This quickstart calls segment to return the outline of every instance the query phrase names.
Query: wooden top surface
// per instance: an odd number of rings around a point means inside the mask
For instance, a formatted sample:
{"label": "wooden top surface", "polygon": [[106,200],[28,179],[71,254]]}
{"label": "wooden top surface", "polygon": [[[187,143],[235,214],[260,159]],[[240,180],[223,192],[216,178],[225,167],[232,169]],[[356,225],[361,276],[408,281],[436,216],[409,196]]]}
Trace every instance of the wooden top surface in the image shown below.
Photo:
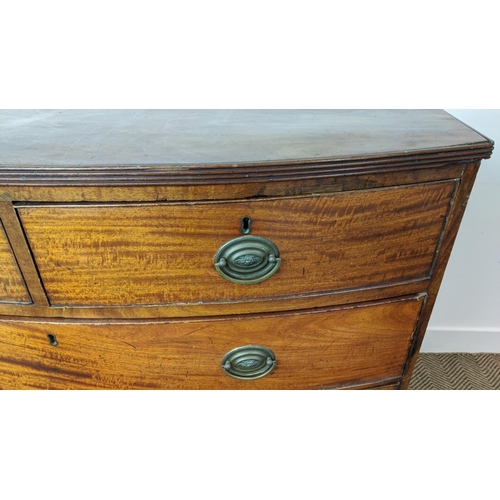
{"label": "wooden top surface", "polygon": [[96,166],[134,165],[139,166],[153,165],[186,166],[256,164],[282,164],[358,157],[447,151],[455,149],[478,150],[478,156],[487,157],[492,148],[492,142],[441,110],[0,110],[0,166],[64,167],[81,168]]}

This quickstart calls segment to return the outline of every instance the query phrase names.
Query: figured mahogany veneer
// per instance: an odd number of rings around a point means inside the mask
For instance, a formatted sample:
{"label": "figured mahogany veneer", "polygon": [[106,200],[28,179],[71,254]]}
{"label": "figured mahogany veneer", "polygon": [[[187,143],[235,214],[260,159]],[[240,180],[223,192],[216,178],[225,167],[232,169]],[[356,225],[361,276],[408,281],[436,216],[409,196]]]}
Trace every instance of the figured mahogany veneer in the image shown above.
{"label": "figured mahogany veneer", "polygon": [[[89,110],[6,110],[0,117],[0,389],[406,389],[481,159],[489,158],[494,143],[440,110]],[[229,282],[216,271],[214,258],[220,246],[239,237],[242,217],[251,217],[251,235],[269,240],[279,248],[281,266],[268,280],[252,285]],[[240,381],[228,376],[222,368],[222,358],[235,348],[261,345],[277,356],[263,361],[274,369],[261,379]],[[242,367],[255,362],[245,358]],[[243,255],[249,263],[256,256]]]}
{"label": "figured mahogany veneer", "polygon": [[[356,307],[299,311],[293,313],[223,317],[216,319],[171,320],[153,323],[106,323],[94,322],[85,324],[44,322],[0,322],[4,334],[0,340],[0,385],[5,388],[29,388],[60,389],[64,388],[155,389],[301,389],[357,385],[377,381],[398,379],[403,372],[423,297]],[[264,345],[274,352],[278,362],[273,374],[257,380],[237,380],[222,374],[221,357],[236,347],[250,344]],[[51,346],[47,337],[54,334],[59,345]]]}
{"label": "figured mahogany veneer", "polygon": [[[369,191],[361,191],[325,196],[210,203],[148,205],[52,206],[20,207],[18,211],[51,303],[60,306],[108,306],[264,299],[419,280],[428,278],[456,182],[437,183]],[[240,222],[245,215],[252,218],[252,233],[274,241],[283,256],[283,263],[277,275],[255,286],[244,286],[222,280],[214,267],[214,255],[223,243],[239,236]]]}
{"label": "figured mahogany veneer", "polygon": [[0,268],[1,272],[0,277],[0,302],[9,302],[32,303],[26,289],[25,284],[11,248],[9,241],[8,241],[2,224],[0,221]]}

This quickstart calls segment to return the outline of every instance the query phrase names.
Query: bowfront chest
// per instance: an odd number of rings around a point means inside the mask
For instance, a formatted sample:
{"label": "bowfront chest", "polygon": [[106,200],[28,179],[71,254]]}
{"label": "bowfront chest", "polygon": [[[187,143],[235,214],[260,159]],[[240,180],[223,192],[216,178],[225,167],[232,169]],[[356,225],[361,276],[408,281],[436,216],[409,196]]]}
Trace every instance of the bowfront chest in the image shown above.
{"label": "bowfront chest", "polygon": [[0,115],[0,389],[316,389],[321,388],[406,389],[480,161],[491,156],[492,142],[441,110],[202,110],[54,110],[1,111]]}

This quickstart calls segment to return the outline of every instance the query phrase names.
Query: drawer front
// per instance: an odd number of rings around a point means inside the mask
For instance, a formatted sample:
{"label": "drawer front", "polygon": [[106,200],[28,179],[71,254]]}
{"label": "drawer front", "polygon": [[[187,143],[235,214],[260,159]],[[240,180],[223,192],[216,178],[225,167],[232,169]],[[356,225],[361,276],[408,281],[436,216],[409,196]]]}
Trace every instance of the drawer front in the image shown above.
{"label": "drawer front", "polygon": [[[428,278],[455,184],[451,181],[432,184],[338,194],[327,196],[286,198],[266,200],[179,204],[20,207],[19,214],[51,304],[64,306],[121,306],[266,299],[318,292],[326,292],[403,282]],[[244,216],[252,218],[252,235],[266,238],[277,246],[281,260],[281,267],[272,277],[258,284],[246,285],[233,283],[220,276],[214,265],[215,254],[225,243],[240,236],[241,220]]]}
{"label": "drawer front", "polygon": [[0,302],[31,303],[31,299],[28,293],[22,276],[12,251],[3,226],[0,221]]}
{"label": "drawer front", "polygon": [[[2,322],[0,344],[0,387],[4,389],[40,388],[48,389],[303,389],[346,386],[395,379],[402,375],[422,301],[416,298],[382,302],[352,307],[221,318],[210,320],[168,321],[153,323],[48,323]],[[222,369],[223,357],[240,346],[261,346],[271,350],[276,360],[276,368],[264,377],[253,380],[240,380],[227,375]]]}

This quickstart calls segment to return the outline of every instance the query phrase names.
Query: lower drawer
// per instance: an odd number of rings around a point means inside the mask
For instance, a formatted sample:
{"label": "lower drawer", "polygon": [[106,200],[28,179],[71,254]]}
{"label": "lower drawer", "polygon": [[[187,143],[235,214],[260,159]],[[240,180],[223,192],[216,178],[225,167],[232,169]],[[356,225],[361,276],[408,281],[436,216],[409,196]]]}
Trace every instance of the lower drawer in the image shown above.
{"label": "lower drawer", "polygon": [[[123,322],[93,323],[0,321],[0,388],[7,389],[304,389],[351,386],[399,378],[402,374],[422,302],[419,297],[402,299],[354,306],[247,316],[149,322]],[[258,379],[240,380],[226,374],[222,367],[224,355],[236,348],[249,345],[263,346],[274,353],[276,363],[264,357],[264,370],[270,369],[270,373]],[[241,365],[239,373],[252,374],[253,364],[259,364],[251,355],[230,358],[230,366]]]}

